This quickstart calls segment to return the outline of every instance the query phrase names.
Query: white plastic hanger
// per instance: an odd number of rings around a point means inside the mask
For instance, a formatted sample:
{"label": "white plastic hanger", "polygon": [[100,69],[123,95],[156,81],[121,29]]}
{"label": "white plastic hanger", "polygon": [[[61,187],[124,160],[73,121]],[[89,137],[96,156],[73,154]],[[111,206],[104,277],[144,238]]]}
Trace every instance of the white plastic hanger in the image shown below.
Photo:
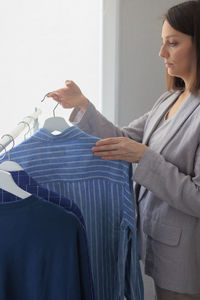
{"label": "white plastic hanger", "polygon": [[50,132],[52,132],[57,131],[62,132],[68,128],[69,126],[65,120],[64,118],[60,117],[51,117],[47,119],[46,119],[44,123],[43,128],[49,131]]}
{"label": "white plastic hanger", "polygon": [[24,170],[19,164],[13,161],[8,161],[10,160],[6,161],[5,161],[0,164],[0,170],[8,171],[12,172],[13,171],[19,171]]}
{"label": "white plastic hanger", "polygon": [[25,191],[18,186],[14,181],[10,173],[2,170],[0,170],[0,188],[22,199],[24,199],[30,196],[31,196],[31,194]]}
{"label": "white plastic hanger", "polygon": [[[12,150],[9,150],[8,155],[9,160],[5,161],[1,163],[0,164],[0,170],[8,171],[12,172],[10,171],[19,171],[24,169],[19,165],[19,164],[15,162],[10,160],[10,151]],[[13,150],[15,143],[14,138],[10,135],[7,134],[1,137],[8,136],[11,138],[12,138],[13,145],[12,148]],[[5,153],[5,154],[2,159],[4,159],[4,156],[5,158],[7,152],[6,151],[6,147],[1,144],[0,144],[3,149],[4,147]]]}
{"label": "white plastic hanger", "polygon": [[[51,117],[45,120],[43,127],[45,129],[51,132],[57,131],[62,132],[66,129],[70,127],[69,125],[63,117],[56,117],[55,114],[55,110],[60,103],[59,96],[56,94],[55,94],[58,98],[58,103],[53,110],[53,117]],[[43,102],[44,101],[46,97],[49,93],[45,95],[45,96],[41,102]]]}

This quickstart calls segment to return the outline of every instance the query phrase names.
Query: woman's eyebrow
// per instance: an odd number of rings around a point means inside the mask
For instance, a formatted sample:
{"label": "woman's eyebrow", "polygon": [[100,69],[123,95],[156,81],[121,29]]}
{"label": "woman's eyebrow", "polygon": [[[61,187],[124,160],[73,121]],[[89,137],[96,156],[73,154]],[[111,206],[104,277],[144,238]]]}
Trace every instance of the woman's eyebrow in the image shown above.
{"label": "woman's eyebrow", "polygon": [[[173,35],[169,35],[164,38],[178,37],[179,36],[175,34]],[[162,35],[161,38],[163,38]]]}

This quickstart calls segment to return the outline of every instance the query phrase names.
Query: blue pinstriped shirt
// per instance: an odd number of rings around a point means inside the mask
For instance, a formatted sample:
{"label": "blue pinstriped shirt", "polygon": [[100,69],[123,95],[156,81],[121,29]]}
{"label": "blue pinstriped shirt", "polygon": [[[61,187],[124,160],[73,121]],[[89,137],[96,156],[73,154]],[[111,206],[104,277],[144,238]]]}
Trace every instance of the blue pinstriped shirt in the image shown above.
{"label": "blue pinstriped shirt", "polygon": [[129,300],[143,300],[143,287],[138,257],[136,223],[136,209],[130,181],[130,164],[120,161],[104,161],[100,158],[94,156],[91,150],[98,138],[88,135],[75,126],[72,126],[59,135],[53,135],[44,129],[41,129],[30,138],[14,148],[11,152],[11,159],[19,163],[27,172],[32,177],[42,186],[74,201],[78,206],[82,213],[85,220],[94,285],[95,292],[97,300],[124,300],[124,296]]}

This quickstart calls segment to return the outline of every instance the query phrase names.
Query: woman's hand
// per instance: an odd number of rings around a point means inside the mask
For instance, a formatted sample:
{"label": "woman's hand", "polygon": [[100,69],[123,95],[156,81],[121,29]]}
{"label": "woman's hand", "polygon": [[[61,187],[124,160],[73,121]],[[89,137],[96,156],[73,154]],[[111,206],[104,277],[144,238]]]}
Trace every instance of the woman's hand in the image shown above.
{"label": "woman's hand", "polygon": [[81,110],[84,111],[86,110],[88,105],[88,101],[87,99],[82,93],[79,87],[72,81],[67,80],[65,83],[66,84],[66,88],[62,88],[55,91],[53,91],[47,94],[47,97],[50,97],[59,102],[63,107],[63,108],[67,108],[80,107]]}
{"label": "woman's hand", "polygon": [[123,160],[128,162],[137,163],[142,157],[144,153],[147,149],[148,147],[145,145],[137,142],[133,140],[126,137],[117,137],[115,138],[110,138],[99,140],[96,144],[96,146],[92,148],[92,152],[93,151],[95,156],[100,156],[102,159],[107,160]]}

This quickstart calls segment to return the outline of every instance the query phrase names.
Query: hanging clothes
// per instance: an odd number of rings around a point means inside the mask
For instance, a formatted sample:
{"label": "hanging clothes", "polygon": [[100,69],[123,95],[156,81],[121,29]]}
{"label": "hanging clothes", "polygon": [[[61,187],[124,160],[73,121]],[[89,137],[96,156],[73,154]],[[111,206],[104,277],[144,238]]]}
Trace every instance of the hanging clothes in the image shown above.
{"label": "hanging clothes", "polygon": [[[75,215],[67,210],[52,203],[50,203],[32,195],[22,200],[16,201],[16,197],[12,195],[14,200],[8,203],[0,204],[0,275],[0,300],[53,300],[57,299],[62,300],[83,300],[94,299],[90,281],[91,277],[87,275],[87,247],[85,241],[85,231],[83,226]],[[1,190],[0,194],[4,193],[4,198],[7,193]],[[11,201],[11,194],[9,196]]]}
{"label": "hanging clothes", "polygon": [[[75,203],[75,202],[63,196],[41,187],[36,181],[23,170],[19,170],[21,171],[14,171],[8,172],[11,174],[14,181],[19,187],[28,192],[42,199],[56,204],[59,206],[63,207],[69,211],[75,214],[81,223],[84,228],[85,228],[85,224],[84,219],[80,210],[76,204]],[[19,198],[0,189],[0,203],[6,203],[20,200]]]}
{"label": "hanging clothes", "polygon": [[20,164],[27,172],[34,179],[44,187],[74,201],[78,206],[85,220],[93,278],[94,279],[95,299],[100,300],[124,300],[124,295],[129,300],[143,300],[143,288],[138,255],[137,243],[136,220],[136,210],[130,178],[131,164],[121,161],[103,161],[100,157],[94,157],[91,149],[99,138],[88,135],[75,126],[67,129],[59,135],[54,135],[50,133],[45,129],[41,129],[30,138],[10,151],[11,159]]}

